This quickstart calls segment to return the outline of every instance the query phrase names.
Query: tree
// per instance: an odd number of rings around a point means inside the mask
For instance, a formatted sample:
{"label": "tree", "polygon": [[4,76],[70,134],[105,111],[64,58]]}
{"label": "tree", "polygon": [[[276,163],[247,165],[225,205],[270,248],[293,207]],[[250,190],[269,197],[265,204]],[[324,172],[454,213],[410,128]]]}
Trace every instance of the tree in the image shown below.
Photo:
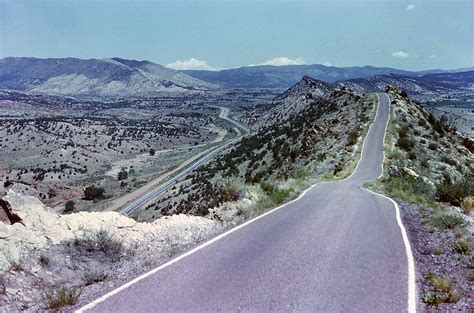
{"label": "tree", "polygon": [[56,197],[58,195],[57,191],[53,189],[49,189],[48,192],[48,197],[51,198]]}
{"label": "tree", "polygon": [[156,151],[154,150],[156,149],[151,148],[149,151],[150,156],[154,156]]}
{"label": "tree", "polygon": [[65,211],[64,209],[63,213],[69,213],[75,210],[75,202],[72,200],[70,200],[66,202],[65,207]]}
{"label": "tree", "polygon": [[121,170],[118,174],[118,180],[124,180],[128,178],[128,172],[126,168],[124,167],[123,166]]}
{"label": "tree", "polygon": [[104,196],[105,189],[104,191],[104,189],[100,187],[96,187],[93,185],[86,187],[84,191],[85,199],[88,200],[102,199]]}

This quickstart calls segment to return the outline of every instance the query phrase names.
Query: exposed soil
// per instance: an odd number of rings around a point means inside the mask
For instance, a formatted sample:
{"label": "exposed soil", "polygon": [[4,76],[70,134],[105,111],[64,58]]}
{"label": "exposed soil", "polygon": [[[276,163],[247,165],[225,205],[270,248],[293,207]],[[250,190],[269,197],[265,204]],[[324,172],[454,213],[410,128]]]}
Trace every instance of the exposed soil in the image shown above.
{"label": "exposed soil", "polygon": [[[434,213],[434,209],[424,206],[416,205],[398,200],[397,201],[403,213],[403,221],[409,233],[410,240],[415,261],[415,266],[417,275],[416,280],[418,288],[418,307],[421,312],[474,312],[474,292],[472,279],[473,271],[473,256],[471,250],[470,255],[464,255],[457,253],[453,250],[454,243],[460,235],[460,231],[472,239],[472,218],[467,217],[467,225],[462,230],[448,229],[441,229],[435,228],[430,224]],[[442,303],[438,305],[428,305],[423,301],[427,293],[439,293],[436,289],[430,282],[428,278],[429,273],[448,278],[453,284],[454,290],[461,298],[455,303]],[[452,214],[457,215],[454,208]],[[458,213],[460,217],[463,214]]]}

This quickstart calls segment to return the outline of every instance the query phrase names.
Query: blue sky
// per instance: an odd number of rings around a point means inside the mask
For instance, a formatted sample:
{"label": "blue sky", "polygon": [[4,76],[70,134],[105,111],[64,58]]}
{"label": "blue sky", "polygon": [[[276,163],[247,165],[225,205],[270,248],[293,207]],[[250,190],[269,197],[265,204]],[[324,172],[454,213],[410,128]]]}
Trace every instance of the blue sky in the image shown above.
{"label": "blue sky", "polygon": [[144,59],[178,68],[227,68],[257,64],[285,64],[318,63],[339,66],[365,65],[386,66],[412,70],[440,68],[457,68],[473,66],[474,41],[474,1],[325,1],[290,1],[259,1],[247,2],[225,1],[170,1],[166,2],[150,1],[82,1],[78,0],[48,1],[36,1],[0,0],[0,58],[11,56],[101,58],[118,56],[133,59]]}

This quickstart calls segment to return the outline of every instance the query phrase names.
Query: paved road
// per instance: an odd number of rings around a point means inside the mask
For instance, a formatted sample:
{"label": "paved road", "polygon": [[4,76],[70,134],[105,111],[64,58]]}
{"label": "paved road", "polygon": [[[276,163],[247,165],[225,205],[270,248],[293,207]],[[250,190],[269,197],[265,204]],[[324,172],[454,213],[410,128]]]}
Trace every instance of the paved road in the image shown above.
{"label": "paved road", "polygon": [[[209,152],[193,163],[185,168],[181,171],[153,189],[124,207],[120,210],[122,214],[129,215],[135,211],[159,196],[162,193],[171,187],[177,182],[187,176],[191,172],[207,162],[224,149],[235,143],[242,138],[243,135],[249,133],[249,128],[245,125],[228,117],[229,109],[224,107],[219,107],[215,107],[220,109],[219,118],[223,119],[235,125],[237,130],[239,131],[239,135],[221,145],[211,148]],[[245,133],[241,134],[240,130],[241,130]]]}
{"label": "paved road", "polygon": [[257,312],[280,311],[341,312],[403,312],[408,310],[409,298],[414,309],[414,288],[409,293],[409,278],[410,250],[406,250],[403,237],[404,229],[397,224],[396,209],[391,200],[371,193],[361,187],[364,181],[377,178],[382,170],[384,132],[389,113],[389,101],[386,95],[380,94],[377,116],[367,135],[361,160],[353,175],[345,181],[317,184],[298,199],[261,217],[257,218],[182,256],[143,278],[93,303],[89,309],[94,312],[231,312],[242,311]]}

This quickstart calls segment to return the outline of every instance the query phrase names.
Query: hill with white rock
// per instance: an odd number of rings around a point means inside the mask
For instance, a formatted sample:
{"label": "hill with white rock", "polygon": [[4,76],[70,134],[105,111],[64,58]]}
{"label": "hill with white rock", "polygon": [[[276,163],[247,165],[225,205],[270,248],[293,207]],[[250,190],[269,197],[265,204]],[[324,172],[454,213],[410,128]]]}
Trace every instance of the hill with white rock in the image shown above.
{"label": "hill with white rock", "polygon": [[56,95],[99,97],[145,97],[168,96],[199,93],[205,90],[214,89],[213,85],[172,69],[167,68],[149,61],[142,61],[128,60],[119,58],[101,59],[55,58],[46,59],[9,57],[0,60],[0,88],[23,91],[34,93]]}

